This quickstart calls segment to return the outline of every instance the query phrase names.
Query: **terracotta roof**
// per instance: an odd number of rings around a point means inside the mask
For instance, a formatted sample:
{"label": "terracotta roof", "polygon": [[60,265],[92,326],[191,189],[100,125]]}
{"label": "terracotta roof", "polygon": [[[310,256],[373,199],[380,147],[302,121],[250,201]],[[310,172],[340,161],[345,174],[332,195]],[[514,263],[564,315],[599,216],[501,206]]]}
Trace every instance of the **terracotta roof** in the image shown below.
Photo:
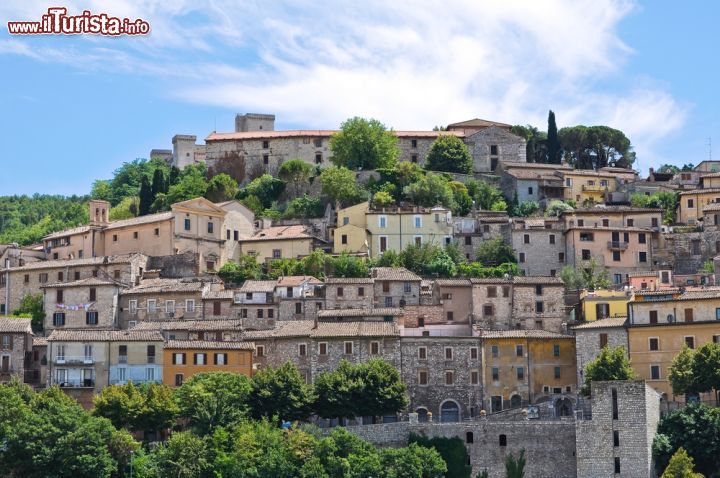
{"label": "terracotta roof", "polygon": [[119,286],[118,282],[99,278],[92,277],[88,278],[75,281],[65,282],[57,282],[50,284],[41,285],[40,288],[62,288],[83,287],[106,286]]}
{"label": "terracotta roof", "polygon": [[242,320],[238,319],[221,319],[219,320],[164,320],[142,321],[135,325],[131,330],[148,330],[171,331],[224,331],[242,328]]}
{"label": "terracotta roof", "polygon": [[508,285],[513,283],[512,278],[500,278],[490,277],[488,278],[470,278],[470,282],[473,284],[506,284]]}
{"label": "terracotta roof", "polygon": [[364,278],[340,277],[333,278],[326,278],[324,282],[327,284],[340,284],[338,285],[347,284],[373,284],[374,280],[372,278],[368,278],[362,277]]}
{"label": "terracotta roof", "polygon": [[202,298],[206,300],[229,300],[233,299],[234,295],[234,290],[228,289],[222,290],[212,290],[203,292]]}
{"label": "terracotta roof", "polygon": [[277,321],[274,329],[264,330],[246,331],[243,337],[250,339],[290,338],[295,337],[309,337],[314,325],[314,321],[310,320],[302,320],[300,321]]}
{"label": "terracotta roof", "polygon": [[46,346],[48,345],[47,338],[48,337],[42,337],[34,336],[33,339],[32,346],[35,347],[39,347]]}
{"label": "terracotta roof", "polygon": [[255,348],[254,343],[250,342],[228,341],[215,341],[193,340],[168,340],[163,347],[166,349],[198,349],[221,350],[254,350]]}
{"label": "terracotta roof", "polygon": [[99,265],[112,264],[129,264],[135,257],[145,257],[143,254],[137,253],[112,256],[104,256],[89,258],[62,260],[42,261],[30,263],[23,266],[15,267],[9,269],[13,271],[34,270],[72,267],[79,266]]}
{"label": "terracotta roof", "polygon": [[108,230],[132,226],[150,223],[167,221],[173,218],[173,212],[169,211],[155,214],[146,215],[128,219],[111,222],[108,225],[105,229]]}
{"label": "terracotta roof", "polygon": [[524,220],[524,224],[527,226],[532,227],[544,227],[545,225],[545,220],[543,219],[531,219],[529,218]]}
{"label": "terracotta roof", "polygon": [[403,310],[400,308],[378,307],[374,308],[361,308],[339,309],[326,309],[317,311],[318,318],[347,317],[373,317],[396,316],[403,315]]}
{"label": "terracotta roof", "polygon": [[73,235],[85,233],[90,230],[90,226],[86,225],[82,225],[84,226],[80,226],[63,230],[55,232],[44,237],[43,238],[44,241]]}
{"label": "terracotta roof", "polygon": [[[632,304],[650,304],[656,302],[690,301],[691,300],[720,299],[720,289],[711,289],[713,290],[695,291],[686,292],[675,298],[670,297],[666,298],[638,301],[631,301]],[[660,296],[677,294],[677,291],[669,290],[667,291],[656,291],[655,295],[659,295]],[[644,293],[640,290],[634,294],[636,295],[649,296],[654,294]]]}
{"label": "terracotta roof", "polygon": [[282,287],[290,287],[299,286],[305,283],[316,284],[322,284],[322,282],[316,278],[311,276],[283,276],[277,279],[277,286]]}
{"label": "terracotta roof", "polygon": [[589,214],[605,214],[609,212],[621,212],[644,213],[662,213],[663,210],[658,208],[647,208],[627,206],[608,206],[601,205],[591,208],[577,208],[571,211],[563,211],[562,215]]}
{"label": "terracotta roof", "polygon": [[695,189],[687,191],[683,191],[678,194],[682,195],[698,194],[709,193],[720,193],[720,188],[709,188],[705,189]]}
{"label": "terracotta roof", "polygon": [[600,231],[610,231],[633,232],[637,232],[654,233],[653,229],[649,228],[632,227],[624,226],[611,226],[591,225],[586,225],[581,226],[575,225],[570,225],[566,228],[565,233],[575,230]]}
{"label": "terracotta roof", "polygon": [[32,333],[31,324],[31,318],[1,317],[0,317],[0,333]]}
{"label": "terracotta roof", "polygon": [[405,268],[399,267],[376,267],[371,270],[372,277],[378,280],[410,281],[421,281],[421,277]]}
{"label": "terracotta roof", "polygon": [[[284,131],[264,131],[212,133],[206,137],[205,141],[252,140],[272,139],[277,138],[308,137],[328,137],[340,131],[336,130],[288,130]],[[406,137],[410,138],[417,137],[426,137],[433,138],[444,135],[464,136],[463,132],[447,131],[390,131],[399,137]]]}
{"label": "terracotta roof", "polygon": [[657,290],[638,290],[634,291],[634,295],[648,296],[653,295],[659,295],[678,294],[681,290],[678,288],[667,288],[669,289]]}
{"label": "terracotta roof", "polygon": [[313,237],[307,231],[307,227],[302,225],[292,225],[290,226],[275,226],[262,229],[249,236],[245,235],[240,237],[240,242],[245,241],[285,240],[288,239],[304,239]]}
{"label": "terracotta roof", "polygon": [[312,330],[311,337],[315,338],[348,337],[375,337],[396,336],[400,335],[399,329],[393,322],[319,322],[316,328]]}
{"label": "terracotta roof", "polygon": [[124,295],[139,294],[152,294],[176,292],[201,292],[211,281],[194,278],[174,279],[155,278],[143,280],[140,284],[123,292]]}
{"label": "terracotta roof", "polygon": [[700,174],[701,178],[709,178],[720,177],[720,172],[704,173],[701,172]]}
{"label": "terracotta roof", "polygon": [[633,272],[627,273],[628,277],[639,277],[650,276],[654,276],[658,277],[659,273],[658,271],[636,271],[638,272]]}
{"label": "terracotta roof", "polygon": [[471,286],[471,280],[464,278],[458,278],[456,279],[439,279],[435,280],[435,284],[441,287],[460,287]]}
{"label": "terracotta roof", "polygon": [[[529,179],[548,179],[543,177],[548,171],[540,170],[513,168],[508,168],[503,170],[507,174],[516,178],[528,180]],[[563,180],[559,177],[557,177],[558,182]]]}
{"label": "terracotta roof", "polygon": [[618,317],[608,318],[597,320],[573,327],[571,329],[578,330],[595,329],[602,328],[619,327],[623,327],[628,317],[621,316],[623,317]]}
{"label": "terracotta roof", "polygon": [[527,163],[512,161],[500,161],[500,163],[503,167],[503,169],[533,169],[542,170],[565,171],[571,171],[574,169],[568,165],[562,164],[534,163]]}
{"label": "terracotta roof", "polygon": [[605,171],[601,171],[582,169],[575,169],[571,171],[567,171],[566,174],[573,175],[590,176],[601,177],[615,177],[615,172]]}
{"label": "terracotta roof", "polygon": [[564,335],[544,330],[534,329],[529,330],[485,330],[480,333],[482,338],[498,339],[503,338],[515,338],[542,339],[546,338],[551,339],[572,339],[572,336]]}
{"label": "terracotta roof", "polygon": [[277,282],[276,280],[246,280],[243,284],[237,291],[241,293],[256,292],[263,292],[267,293],[274,292]]}
{"label": "terracotta roof", "polygon": [[55,329],[48,338],[48,341],[79,342],[126,341],[163,341],[164,339],[158,330],[105,330],[83,329]]}
{"label": "terracotta roof", "polygon": [[446,127],[449,129],[452,127],[480,127],[485,128],[495,126],[506,128],[511,128],[512,125],[499,122],[495,122],[478,118],[473,119],[464,121],[456,123],[450,124]]}
{"label": "terracotta roof", "polygon": [[538,284],[551,285],[564,285],[564,283],[560,277],[546,276],[513,276],[513,283],[523,285],[527,284],[530,285]]}

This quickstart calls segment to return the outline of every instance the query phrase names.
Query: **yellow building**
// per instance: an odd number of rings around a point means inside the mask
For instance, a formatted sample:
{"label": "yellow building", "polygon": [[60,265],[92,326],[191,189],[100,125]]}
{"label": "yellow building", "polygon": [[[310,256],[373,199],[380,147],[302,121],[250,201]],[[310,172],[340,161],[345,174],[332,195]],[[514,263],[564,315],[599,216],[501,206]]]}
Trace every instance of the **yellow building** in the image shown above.
{"label": "yellow building", "polygon": [[259,262],[283,258],[294,258],[307,256],[313,251],[315,242],[320,240],[309,234],[306,227],[301,225],[293,225],[291,226],[275,226],[262,229],[251,235],[241,236],[239,240],[240,254],[249,254],[256,255]]}
{"label": "yellow building", "polygon": [[558,414],[562,415],[571,411],[569,397],[576,392],[576,360],[575,343],[573,337],[542,330],[504,330],[502,331],[483,331],[481,335],[484,367],[483,384],[485,399],[485,408],[489,411],[494,412],[540,402],[551,401],[557,408]]}
{"label": "yellow building", "polygon": [[703,217],[703,211],[706,206],[720,202],[720,188],[714,186],[714,188],[685,191],[679,193],[678,210],[678,215],[677,222],[684,224],[693,225],[698,223]]}
{"label": "yellow building", "polygon": [[250,342],[236,342],[189,340],[168,340],[165,345],[164,352],[163,383],[172,387],[180,386],[187,379],[198,373],[220,371],[239,373],[251,377],[253,372],[253,360],[254,344]]}
{"label": "yellow building", "polygon": [[627,302],[632,299],[632,293],[624,291],[604,290],[599,290],[591,291],[583,290],[580,296],[582,312],[582,318],[588,322],[611,317],[623,317],[627,315]]}
{"label": "yellow building", "polygon": [[585,202],[600,203],[605,202],[605,197],[606,193],[617,191],[617,182],[613,174],[590,170],[573,170],[563,172],[563,176],[565,184],[565,200],[574,200],[579,205]]}
{"label": "yellow building", "polygon": [[372,257],[378,257],[387,250],[399,252],[412,244],[418,245],[428,243],[447,245],[452,242],[453,228],[451,211],[443,207],[425,208],[420,207],[402,208],[398,207],[373,209],[366,202],[338,211],[338,226],[334,232],[334,253],[368,253]]}

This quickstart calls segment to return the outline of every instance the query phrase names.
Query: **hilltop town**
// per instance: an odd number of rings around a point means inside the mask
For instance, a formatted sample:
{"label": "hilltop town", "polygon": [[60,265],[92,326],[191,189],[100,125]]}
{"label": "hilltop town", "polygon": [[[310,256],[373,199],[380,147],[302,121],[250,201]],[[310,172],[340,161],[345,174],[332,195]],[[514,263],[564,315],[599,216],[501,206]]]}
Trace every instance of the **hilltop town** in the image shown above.
{"label": "hilltop town", "polygon": [[[171,149],[153,149],[146,164],[158,164],[126,198],[111,194],[112,181],[97,183],[85,204],[87,221],[67,229],[48,231],[37,244],[0,244],[0,382],[18,378],[38,391],[56,386],[89,410],[108,386],[160,383],[176,390],[198,373],[225,371],[249,376],[292,364],[305,384],[319,386],[332,371],[380,360],[396,372],[405,389],[405,406],[377,408],[381,413],[333,415],[313,410],[306,419],[325,429],[344,425],[350,432],[380,447],[404,447],[412,435],[462,439],[472,472],[504,477],[507,453],[524,453],[527,477],[652,477],[668,462],[652,446],[663,416],[693,403],[716,405],[720,379],[677,381],[680,353],[692,363],[693,355],[708,351],[710,369],[720,366],[720,161],[708,160],[687,168],[651,168],[645,178],[632,168],[634,153],[613,143],[605,152],[563,149],[556,130],[543,137],[502,122],[474,119],[427,131],[394,131],[360,118],[349,119],[339,130],[276,130],[273,114],[238,114],[233,132],[212,132],[199,144],[196,135],[174,135]],[[594,376],[589,367],[616,352],[632,368],[625,377]],[[686,378],[699,370],[687,365]]]}

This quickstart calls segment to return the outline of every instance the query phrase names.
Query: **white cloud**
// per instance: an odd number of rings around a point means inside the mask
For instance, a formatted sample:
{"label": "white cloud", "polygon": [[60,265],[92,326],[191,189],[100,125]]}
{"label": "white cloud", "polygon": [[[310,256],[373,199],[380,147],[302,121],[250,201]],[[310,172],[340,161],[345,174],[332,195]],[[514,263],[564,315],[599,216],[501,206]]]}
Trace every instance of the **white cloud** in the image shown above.
{"label": "white cloud", "polygon": [[[641,88],[606,90],[601,83],[623,77],[623,69],[634,53],[618,36],[618,23],[639,8],[631,0],[501,0],[438,2],[430,0],[411,0],[320,3],[309,0],[258,3],[248,0],[219,0],[163,2],[159,0],[75,1],[67,3],[71,11],[89,10],[151,21],[153,35],[139,40],[88,38],[84,45],[62,48],[57,40],[42,53],[45,61],[73,62],[77,68],[104,68],[168,78],[169,93],[182,100],[246,111],[275,112],[281,122],[314,127],[335,127],[344,119],[352,115],[372,116],[397,129],[421,129],[475,117],[544,127],[548,108],[555,109],[560,125],[607,124],[627,132],[641,157],[661,157],[655,149],[662,140],[683,126],[688,109],[659,85],[648,82]],[[37,18],[47,6],[34,0],[14,9],[0,6],[0,21]],[[13,39],[0,44],[0,52],[31,56],[39,54]],[[248,61],[246,51],[255,53]]]}

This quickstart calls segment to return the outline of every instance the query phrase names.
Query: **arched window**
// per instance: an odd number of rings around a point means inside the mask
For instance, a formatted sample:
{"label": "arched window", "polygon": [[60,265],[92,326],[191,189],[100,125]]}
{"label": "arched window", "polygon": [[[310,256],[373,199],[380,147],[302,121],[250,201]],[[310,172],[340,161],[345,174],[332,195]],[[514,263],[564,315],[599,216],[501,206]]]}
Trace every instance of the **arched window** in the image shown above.
{"label": "arched window", "polygon": [[428,421],[428,410],[425,408],[420,407],[416,411],[417,415],[418,413],[418,421],[424,423]]}
{"label": "arched window", "polygon": [[460,419],[460,412],[458,404],[452,400],[448,400],[442,404],[440,412],[441,412],[441,422],[458,422]]}
{"label": "arched window", "polygon": [[510,402],[510,407],[513,408],[520,408],[521,406],[521,399],[520,395],[516,394],[511,397]]}

